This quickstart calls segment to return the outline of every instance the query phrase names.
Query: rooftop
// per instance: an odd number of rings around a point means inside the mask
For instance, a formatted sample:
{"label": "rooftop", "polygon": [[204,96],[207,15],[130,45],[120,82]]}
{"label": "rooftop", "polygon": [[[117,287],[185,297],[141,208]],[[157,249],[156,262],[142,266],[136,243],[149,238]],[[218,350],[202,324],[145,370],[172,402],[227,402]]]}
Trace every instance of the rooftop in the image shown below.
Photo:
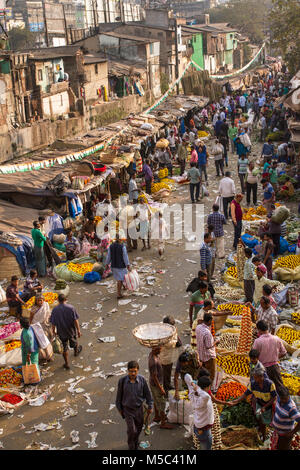
{"label": "rooftop", "polygon": [[138,36],[131,35],[125,34],[120,31],[116,30],[115,30],[111,32],[104,32],[99,34],[112,37],[140,42],[141,44],[145,44],[157,42],[159,41],[156,39],[146,38]]}

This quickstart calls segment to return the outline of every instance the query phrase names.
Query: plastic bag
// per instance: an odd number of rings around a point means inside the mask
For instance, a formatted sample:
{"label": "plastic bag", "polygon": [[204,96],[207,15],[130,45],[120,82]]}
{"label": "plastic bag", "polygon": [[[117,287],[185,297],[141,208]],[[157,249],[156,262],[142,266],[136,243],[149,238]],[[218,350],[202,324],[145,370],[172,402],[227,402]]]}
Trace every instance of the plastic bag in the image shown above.
{"label": "plastic bag", "polygon": [[94,271],[90,272],[88,272],[84,275],[84,279],[83,279],[85,283],[93,283],[101,280],[101,276],[98,272]]}
{"label": "plastic bag", "polygon": [[206,196],[209,196],[209,193],[205,185],[203,183],[201,186],[201,196],[202,198]]}
{"label": "plastic bag", "polygon": [[36,323],[31,325],[32,328],[36,337],[38,344],[41,349],[46,349],[50,343],[46,335],[45,334],[43,329],[40,323],[38,322]]}
{"label": "plastic bag", "polygon": [[39,383],[41,379],[39,370],[36,364],[27,364],[24,366],[22,366],[22,372],[24,383],[25,385],[30,384],[35,384]]}
{"label": "plastic bag", "polygon": [[63,352],[63,348],[61,340],[56,336],[52,343],[53,352],[56,354],[62,354]]}
{"label": "plastic bag", "polygon": [[289,245],[287,241],[288,240],[286,240],[282,237],[280,237],[280,241],[279,254],[282,254],[286,252],[287,250],[288,252]]}
{"label": "plastic bag", "polygon": [[140,281],[139,276],[136,270],[131,270],[133,271],[130,271],[125,275],[123,283],[128,290],[131,291],[135,291],[139,289]]}
{"label": "plastic bag", "polygon": [[259,242],[259,240],[250,235],[246,233],[241,236],[242,240],[246,246],[250,248],[254,248]]}
{"label": "plastic bag", "polygon": [[223,198],[221,196],[217,196],[216,201],[215,199],[215,204],[219,206],[219,211],[222,212],[223,212]]}
{"label": "plastic bag", "polygon": [[174,423],[183,424],[189,425],[189,417],[193,412],[193,407],[191,401],[187,399],[187,395],[185,391],[180,391],[179,394],[180,399],[177,401],[174,397],[174,390],[169,391],[169,410],[167,418],[170,423]]}

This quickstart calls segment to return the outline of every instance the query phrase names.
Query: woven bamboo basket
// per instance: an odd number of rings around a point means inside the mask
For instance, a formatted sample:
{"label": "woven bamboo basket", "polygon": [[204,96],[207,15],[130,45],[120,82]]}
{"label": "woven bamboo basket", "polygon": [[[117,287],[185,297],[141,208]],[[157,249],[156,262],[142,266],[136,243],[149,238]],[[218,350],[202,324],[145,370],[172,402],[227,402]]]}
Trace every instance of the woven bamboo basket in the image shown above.
{"label": "woven bamboo basket", "polygon": [[140,325],[132,331],[133,335],[137,340],[140,344],[146,347],[151,348],[162,346],[168,343],[173,338],[176,333],[176,329],[175,326],[163,323],[148,323],[146,324]]}
{"label": "woven bamboo basket", "polygon": [[22,272],[18,263],[15,256],[9,251],[6,249],[2,247],[0,247],[0,280],[6,279],[9,280],[14,275],[16,275],[20,277],[23,276]]}

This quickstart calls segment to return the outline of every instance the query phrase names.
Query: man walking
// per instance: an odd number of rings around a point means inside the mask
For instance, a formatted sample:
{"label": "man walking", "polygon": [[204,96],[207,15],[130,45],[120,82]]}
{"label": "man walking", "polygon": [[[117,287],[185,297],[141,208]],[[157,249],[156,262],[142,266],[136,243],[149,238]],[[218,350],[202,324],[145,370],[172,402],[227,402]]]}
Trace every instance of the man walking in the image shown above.
{"label": "man walking", "polygon": [[225,257],[224,244],[224,231],[223,227],[226,223],[226,221],[224,215],[219,212],[219,205],[214,203],[213,207],[213,211],[212,213],[208,215],[207,224],[208,225],[212,225],[213,227],[213,232],[215,236],[216,240],[216,255],[219,259],[223,259]]}
{"label": "man walking", "polygon": [[49,320],[52,325],[53,337],[57,333],[62,343],[63,347],[63,356],[65,361],[64,368],[68,370],[70,369],[69,362],[68,345],[74,349],[74,357],[78,356],[82,350],[82,346],[79,346],[77,342],[77,337],[80,338],[81,334],[79,323],[78,321],[79,317],[74,307],[70,304],[66,304],[66,296],[63,294],[59,294],[58,299],[59,305],[53,308],[52,313]]}
{"label": "man walking", "polygon": [[225,174],[225,177],[221,179],[219,186],[219,193],[222,198],[223,206],[223,210],[226,221],[228,220],[228,204],[229,206],[229,215],[230,213],[230,204],[234,197],[236,191],[235,187],[235,183],[231,177],[231,174],[228,170]]}
{"label": "man walking", "polygon": [[259,360],[263,365],[266,369],[266,372],[268,376],[274,383],[277,391],[283,384],[279,364],[279,359],[285,356],[287,352],[280,338],[275,335],[271,335],[268,329],[267,323],[263,320],[259,320],[256,325],[258,332],[259,337],[254,341],[252,348],[259,352]]}
{"label": "man walking", "polygon": [[200,189],[200,173],[198,169],[197,167],[196,169],[196,163],[192,162],[191,164],[191,168],[189,169],[187,173],[187,177],[190,182],[190,195],[192,203],[195,203],[195,188],[196,190],[196,199],[197,203],[199,201]]}
{"label": "man walking", "polygon": [[236,251],[238,242],[241,236],[242,226],[242,219],[243,215],[241,206],[240,204],[243,198],[243,194],[237,194],[231,203],[231,213],[234,229],[234,240],[233,247]]}
{"label": "man walking", "polygon": [[212,155],[214,155],[216,171],[216,176],[219,177],[221,172],[224,177],[224,149],[223,145],[220,144],[219,140],[216,140],[214,146],[213,146],[211,151]]}
{"label": "man walking", "polygon": [[167,394],[163,386],[163,370],[159,355],[161,351],[161,347],[154,347],[149,355],[148,362],[148,367],[150,375],[150,380],[149,380],[151,392],[153,397],[155,414],[154,421],[158,423],[161,421],[160,428],[165,429],[172,429],[175,427],[167,422],[167,417],[165,413],[166,401]]}
{"label": "man walking", "polygon": [[151,169],[149,165],[149,160],[146,160],[143,166],[143,172],[145,180],[146,192],[149,194],[151,194],[151,185],[153,177],[153,174]]}
{"label": "man walking", "polygon": [[182,176],[185,171],[186,160],[188,156],[188,152],[187,148],[188,142],[184,140],[182,140],[179,144],[178,146],[177,157],[180,167],[180,176]]}
{"label": "man walking", "polygon": [[144,419],[143,406],[143,402],[146,401],[148,407],[147,410],[147,416],[151,415],[153,404],[152,397],[146,380],[143,376],[139,374],[139,364],[135,361],[129,361],[127,367],[128,371],[128,375],[119,379],[116,401],[116,406],[123,419],[125,419],[127,425],[128,445],[129,450],[137,450],[139,445],[138,439],[143,427]]}

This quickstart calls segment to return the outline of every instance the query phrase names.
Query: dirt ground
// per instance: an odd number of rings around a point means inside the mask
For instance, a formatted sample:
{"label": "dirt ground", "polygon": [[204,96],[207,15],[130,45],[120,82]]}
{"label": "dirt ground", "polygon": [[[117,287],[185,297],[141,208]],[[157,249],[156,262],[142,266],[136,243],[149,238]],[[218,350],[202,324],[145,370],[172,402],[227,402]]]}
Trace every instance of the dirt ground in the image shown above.
{"label": "dirt ground", "polygon": [[[121,366],[114,367],[113,364],[124,363],[134,359],[139,361],[141,374],[148,379],[147,360],[149,350],[139,345],[132,335],[132,329],[139,324],[160,321],[167,314],[173,315],[178,321],[177,326],[179,334],[184,344],[189,343],[190,337],[185,332],[189,329],[188,318],[189,295],[185,292],[187,280],[196,275],[199,268],[199,249],[185,252],[183,240],[166,246],[166,261],[159,261],[154,248],[141,253],[141,242],[136,252],[129,254],[132,265],[148,267],[150,271],[141,275],[145,277],[153,275],[156,279],[154,285],[143,284],[139,292],[149,294],[149,297],[130,295],[131,303],[147,306],[142,312],[132,315],[133,311],[143,310],[139,307],[134,308],[130,305],[119,306],[116,297],[114,284],[113,289],[95,284],[71,283],[69,301],[79,312],[82,336],[79,343],[83,345],[83,351],[78,358],[72,358],[71,371],[63,370],[63,357],[54,355],[54,362],[48,367],[43,367],[43,380],[39,388],[43,390],[53,384],[50,397],[41,408],[25,405],[13,414],[1,417],[0,422],[0,440],[3,444],[4,449],[17,450],[25,449],[34,442],[47,444],[57,448],[72,447],[70,436],[71,430],[78,430],[80,439],[78,449],[88,449],[89,432],[98,432],[96,442],[98,450],[127,450],[126,426],[115,408],[109,409],[115,402],[117,382],[120,376],[111,376],[106,379],[91,376],[100,371],[107,373],[121,370]],[[151,450],[192,449],[192,440],[184,437],[186,431],[183,426],[178,426],[173,430],[162,430],[157,426],[151,427],[151,436],[141,435],[141,440],[149,441]],[[220,178],[216,177],[214,161],[211,156],[209,163],[209,197],[204,198],[205,216],[209,213],[216,198]],[[169,202],[186,203],[190,201],[188,185],[174,192]],[[48,431],[30,433],[34,425],[41,423],[49,424],[57,421],[61,422],[56,428]],[[229,168],[232,172],[238,191],[240,186],[237,176],[237,157],[229,152]],[[226,227],[225,241],[227,254],[232,250],[232,225],[230,221]],[[76,386],[85,390],[80,393],[70,393],[68,379],[85,378]],[[115,343],[98,343],[97,338],[106,336],[115,336]],[[253,144],[251,159],[257,158],[261,149],[261,144]],[[216,261],[215,276],[220,281],[220,270],[223,266],[224,260]],[[64,419],[64,411],[70,407],[78,412],[75,416]],[[103,317],[103,326],[97,327],[95,324],[99,317]],[[90,394],[91,404],[87,404],[86,393]],[[103,309],[96,311],[97,304],[101,304]],[[156,270],[165,270],[164,274],[158,274]],[[47,285],[52,288],[54,284],[48,281]],[[259,200],[262,193],[259,186]],[[185,259],[193,260],[195,264]],[[208,145],[209,150],[212,141]]]}

